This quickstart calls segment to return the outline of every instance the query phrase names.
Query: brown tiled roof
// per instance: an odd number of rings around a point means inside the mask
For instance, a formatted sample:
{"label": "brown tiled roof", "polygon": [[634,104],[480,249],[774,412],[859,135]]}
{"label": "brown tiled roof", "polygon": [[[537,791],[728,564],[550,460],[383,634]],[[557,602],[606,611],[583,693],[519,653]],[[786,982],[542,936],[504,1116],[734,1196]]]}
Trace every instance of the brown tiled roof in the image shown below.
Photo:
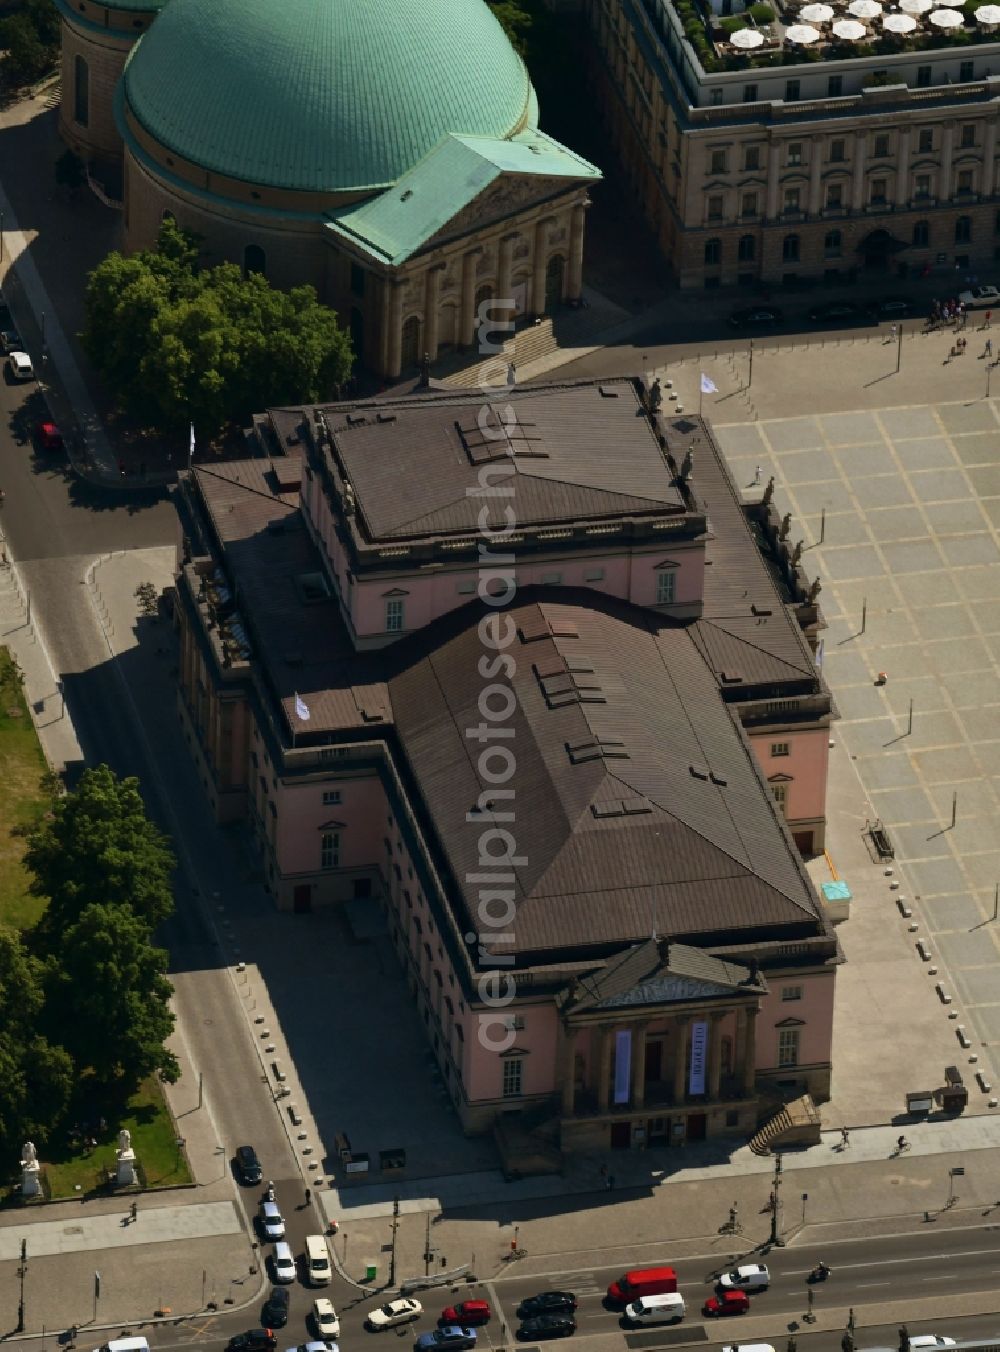
{"label": "brown tiled roof", "polygon": [[362,404],[333,406],[324,410],[337,455],[355,492],[359,513],[372,540],[399,540],[476,530],[483,498],[468,494],[480,481],[480,467],[487,463],[510,465],[516,470],[517,520],[524,525],[663,513],[681,514],[685,501],[665,469],[659,445],[631,381],[617,380],[599,386],[589,382],[535,388],[521,387],[490,393],[488,428],[484,434],[478,418],[486,396],[465,391]]}

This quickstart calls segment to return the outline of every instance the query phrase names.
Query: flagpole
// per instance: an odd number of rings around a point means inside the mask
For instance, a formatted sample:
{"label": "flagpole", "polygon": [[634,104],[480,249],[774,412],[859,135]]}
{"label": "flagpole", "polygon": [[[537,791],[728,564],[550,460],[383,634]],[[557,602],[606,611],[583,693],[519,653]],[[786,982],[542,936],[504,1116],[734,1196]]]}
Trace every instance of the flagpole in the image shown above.
{"label": "flagpole", "polygon": [[704,391],[702,387],[703,383],[700,379],[699,384],[699,419],[702,415],[702,408]]}

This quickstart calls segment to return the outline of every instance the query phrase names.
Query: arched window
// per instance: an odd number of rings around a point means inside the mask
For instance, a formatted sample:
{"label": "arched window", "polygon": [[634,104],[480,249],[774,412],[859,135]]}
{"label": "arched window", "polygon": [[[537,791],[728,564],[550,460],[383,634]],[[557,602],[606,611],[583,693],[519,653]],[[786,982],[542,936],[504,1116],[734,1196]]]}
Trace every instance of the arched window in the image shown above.
{"label": "arched window", "polygon": [[739,239],[738,250],[738,260],[741,262],[752,262],[755,258],[755,237],[752,235],[745,235]]}
{"label": "arched window", "polygon": [[963,243],[970,243],[972,235],[972,218],[967,216],[963,216],[956,219],[954,239],[956,244]]}
{"label": "arched window", "polygon": [[243,276],[247,277],[255,273],[266,275],[266,253],[259,245],[248,245],[244,247],[243,264]]}
{"label": "arched window", "polygon": [[835,257],[840,256],[842,249],[842,233],[837,229],[826,232],[824,239],[824,252],[826,257]]}
{"label": "arched window", "polygon": [[800,237],[795,234],[791,234],[784,237],[782,249],[782,253],[783,261],[787,263],[797,263],[800,259]]}
{"label": "arched window", "polygon": [[84,127],[89,126],[89,65],[83,56],[77,55],[74,62],[74,119],[77,124]]}
{"label": "arched window", "polygon": [[916,222],[913,227],[912,236],[912,242],[914,246],[921,247],[927,247],[929,244],[929,223],[925,220]]}
{"label": "arched window", "polygon": [[706,239],[704,250],[704,262],[706,266],[718,265],[721,261],[721,240],[717,238]]}

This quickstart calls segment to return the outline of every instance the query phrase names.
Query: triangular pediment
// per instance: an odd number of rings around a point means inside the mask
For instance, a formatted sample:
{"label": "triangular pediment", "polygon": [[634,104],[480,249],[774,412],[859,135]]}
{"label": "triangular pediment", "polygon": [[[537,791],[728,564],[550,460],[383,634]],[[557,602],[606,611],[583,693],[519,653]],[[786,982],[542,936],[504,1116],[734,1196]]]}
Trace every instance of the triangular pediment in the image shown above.
{"label": "triangular pediment", "polygon": [[788,783],[793,781],[793,777],[784,773],[778,773],[768,777],[768,783]]}
{"label": "triangular pediment", "polygon": [[732,997],[733,988],[692,977],[669,973],[641,982],[629,990],[600,1001],[594,1008],[603,1009],[682,1003],[706,999]]}
{"label": "triangular pediment", "polygon": [[773,1025],[778,1029],[804,1026],[806,1020],[789,1016]]}
{"label": "triangular pediment", "polygon": [[654,571],[671,568],[677,568],[681,566],[678,561],[671,559],[664,559],[654,565]]}

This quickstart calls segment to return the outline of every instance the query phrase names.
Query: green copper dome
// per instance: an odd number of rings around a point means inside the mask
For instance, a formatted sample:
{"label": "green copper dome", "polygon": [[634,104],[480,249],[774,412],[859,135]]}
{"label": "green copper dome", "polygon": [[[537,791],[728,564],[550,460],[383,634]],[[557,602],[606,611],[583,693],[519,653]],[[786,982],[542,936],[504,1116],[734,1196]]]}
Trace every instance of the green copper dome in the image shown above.
{"label": "green copper dome", "polygon": [[393,183],[450,132],[505,138],[534,123],[535,102],[526,69],[483,0],[171,0],[133,50],[123,77],[125,100],[138,122],[165,148],[208,169],[248,182],[291,189],[328,192]]}

